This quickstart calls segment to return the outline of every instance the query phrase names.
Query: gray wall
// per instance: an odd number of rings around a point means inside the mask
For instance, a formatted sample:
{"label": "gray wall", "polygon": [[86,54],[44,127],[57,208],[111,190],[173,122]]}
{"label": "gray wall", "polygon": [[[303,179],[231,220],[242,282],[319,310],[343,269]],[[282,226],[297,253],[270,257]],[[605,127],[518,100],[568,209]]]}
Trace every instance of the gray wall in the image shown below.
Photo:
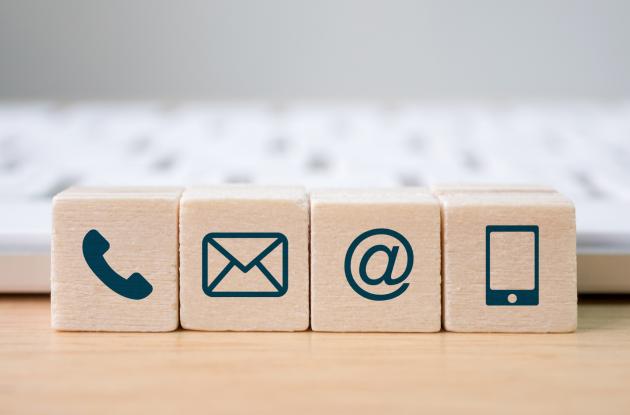
{"label": "gray wall", "polygon": [[545,0],[523,1],[479,0],[475,1],[249,0],[177,1],[159,0],[0,0],[0,98],[276,98],[597,98],[630,97],[630,2]]}

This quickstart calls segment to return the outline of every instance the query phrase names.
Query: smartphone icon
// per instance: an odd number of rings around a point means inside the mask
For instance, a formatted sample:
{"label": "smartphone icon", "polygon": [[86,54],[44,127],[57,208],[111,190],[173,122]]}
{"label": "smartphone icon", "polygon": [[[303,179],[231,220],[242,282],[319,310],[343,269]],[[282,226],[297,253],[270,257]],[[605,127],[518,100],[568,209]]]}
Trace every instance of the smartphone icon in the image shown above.
{"label": "smartphone icon", "polygon": [[96,230],[92,228],[84,237],[82,247],[83,255],[87,264],[92,271],[105,285],[118,294],[126,298],[134,300],[140,300],[145,298],[151,294],[153,287],[140,273],[134,273],[126,279],[112,269],[104,258],[104,254],[109,250],[110,246],[109,242]]}
{"label": "smartphone icon", "polygon": [[539,227],[535,225],[487,225],[486,230],[486,305],[493,306],[535,306],[539,304]]}

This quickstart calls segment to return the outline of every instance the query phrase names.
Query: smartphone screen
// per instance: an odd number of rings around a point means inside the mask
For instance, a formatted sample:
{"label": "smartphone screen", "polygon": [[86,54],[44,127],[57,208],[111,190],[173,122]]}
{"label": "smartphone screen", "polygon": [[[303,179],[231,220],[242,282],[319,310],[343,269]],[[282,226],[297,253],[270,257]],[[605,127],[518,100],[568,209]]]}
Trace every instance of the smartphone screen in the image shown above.
{"label": "smartphone screen", "polygon": [[490,288],[493,290],[533,290],[535,287],[535,237],[533,232],[492,232],[490,236],[490,255],[491,259],[490,276]]}

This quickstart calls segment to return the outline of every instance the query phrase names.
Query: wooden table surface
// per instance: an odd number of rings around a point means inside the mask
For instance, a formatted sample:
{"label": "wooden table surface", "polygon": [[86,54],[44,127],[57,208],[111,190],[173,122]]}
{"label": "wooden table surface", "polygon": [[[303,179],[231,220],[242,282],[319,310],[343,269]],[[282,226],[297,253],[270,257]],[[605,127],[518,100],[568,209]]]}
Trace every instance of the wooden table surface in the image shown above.
{"label": "wooden table surface", "polygon": [[262,413],[425,413],[429,412],[498,413],[587,413],[591,414],[630,413],[630,297],[593,297],[580,299],[578,332],[573,334],[367,334],[289,333],[220,333],[185,331],[159,334],[119,333],[71,333],[55,332],[49,328],[49,299],[45,296],[0,296],[0,413],[78,414],[153,413],[217,412]]}

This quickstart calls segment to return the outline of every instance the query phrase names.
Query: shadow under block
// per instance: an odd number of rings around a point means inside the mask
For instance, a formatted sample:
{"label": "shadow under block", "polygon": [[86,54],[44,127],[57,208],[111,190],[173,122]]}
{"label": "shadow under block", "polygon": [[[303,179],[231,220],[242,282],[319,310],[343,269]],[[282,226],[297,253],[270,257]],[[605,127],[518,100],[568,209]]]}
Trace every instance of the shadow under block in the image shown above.
{"label": "shadow under block", "polygon": [[573,332],[577,327],[576,254],[575,211],[571,202],[556,192],[465,191],[437,192],[442,206],[443,314],[444,328],[449,331],[466,332]]}
{"label": "shadow under block", "polygon": [[59,330],[94,331],[145,331],[149,332],[170,331],[178,329],[178,212],[181,189],[175,188],[71,188],[57,195],[53,200],[53,212],[51,294],[52,327]]}
{"label": "shadow under block", "polygon": [[180,202],[180,300],[181,326],[187,329],[222,331],[305,331],[309,325],[309,277],[308,262],[309,209],[307,196],[303,188],[232,186],[228,187],[190,188],[185,191]]}
{"label": "shadow under block", "polygon": [[436,198],[423,189],[403,189],[399,190],[321,190],[311,192],[311,326],[314,331],[363,332],[435,332],[441,329],[440,255],[440,208]]}

